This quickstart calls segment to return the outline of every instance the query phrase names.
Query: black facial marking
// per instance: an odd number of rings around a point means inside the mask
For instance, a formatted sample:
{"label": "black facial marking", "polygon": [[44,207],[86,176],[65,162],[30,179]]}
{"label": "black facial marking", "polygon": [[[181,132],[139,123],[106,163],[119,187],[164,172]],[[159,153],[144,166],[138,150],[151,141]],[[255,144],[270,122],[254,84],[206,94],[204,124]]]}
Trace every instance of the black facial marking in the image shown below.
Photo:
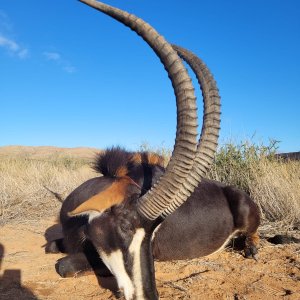
{"label": "black facial marking", "polygon": [[153,257],[151,247],[151,237],[154,230],[163,219],[159,219],[154,221],[150,221],[139,215],[137,208],[138,194],[121,204],[113,207],[98,217],[92,220],[87,226],[87,233],[88,239],[93,241],[95,248],[102,251],[107,255],[108,255],[120,249],[123,255],[125,269],[129,277],[133,280],[133,274],[134,258],[129,249],[136,231],[142,227],[145,231],[145,236],[141,245],[141,265],[142,285],[146,299],[157,299],[158,295],[156,290]]}

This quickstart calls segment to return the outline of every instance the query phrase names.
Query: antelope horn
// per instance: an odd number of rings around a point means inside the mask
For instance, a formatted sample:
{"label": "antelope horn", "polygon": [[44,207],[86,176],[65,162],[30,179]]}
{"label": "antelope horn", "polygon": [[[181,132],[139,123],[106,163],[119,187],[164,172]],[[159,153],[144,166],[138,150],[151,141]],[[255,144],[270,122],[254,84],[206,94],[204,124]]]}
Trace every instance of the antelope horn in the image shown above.
{"label": "antelope horn", "polygon": [[138,211],[146,218],[152,220],[156,219],[170,204],[173,200],[175,196],[183,187],[183,183],[191,170],[195,156],[197,143],[196,139],[197,133],[197,116],[196,99],[194,93],[194,89],[190,78],[181,60],[170,44],[149,25],[139,18],[121,10],[93,0],[78,0],[110,16],[119,21],[133,30],[145,40],[154,51],[160,59],[167,71],[175,92],[177,108],[177,125],[175,145],[171,159],[164,174],[157,185],[141,198],[138,204]]}
{"label": "antelope horn", "polygon": [[[202,60],[194,54],[188,50],[172,44],[174,50],[176,50],[179,56],[189,65],[196,75],[200,87],[202,92],[204,106],[203,117],[203,123],[201,135],[199,140],[194,164],[192,169],[183,185],[188,190],[195,188],[197,186],[208,169],[213,159],[217,146],[217,141],[219,136],[220,124],[220,106],[221,108],[219,92],[215,81],[212,74]],[[181,199],[184,197],[182,189],[170,205],[162,214],[163,218],[175,211],[182,203]]]}

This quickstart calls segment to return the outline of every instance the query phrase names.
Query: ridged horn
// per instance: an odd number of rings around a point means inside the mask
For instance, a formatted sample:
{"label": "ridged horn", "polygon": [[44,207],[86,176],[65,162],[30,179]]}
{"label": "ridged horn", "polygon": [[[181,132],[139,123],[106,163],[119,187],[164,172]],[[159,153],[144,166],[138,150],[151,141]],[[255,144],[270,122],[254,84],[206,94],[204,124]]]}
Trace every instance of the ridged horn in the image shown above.
{"label": "ridged horn", "polygon": [[175,211],[182,203],[182,199],[185,195],[184,190],[192,191],[199,183],[202,177],[204,176],[213,160],[217,145],[220,127],[220,108],[221,108],[219,92],[215,81],[212,74],[202,60],[197,56],[188,50],[172,44],[174,50],[176,50],[178,54],[191,68],[196,75],[200,87],[202,92],[204,108],[203,111],[203,121],[202,130],[198,145],[194,164],[192,169],[183,185],[186,189],[182,189],[171,204],[161,215],[165,217]]}
{"label": "ridged horn", "polygon": [[177,125],[175,145],[172,156],[165,173],[151,190],[140,199],[137,209],[145,218],[152,220],[156,219],[170,204],[181,188],[188,174],[191,170],[195,156],[197,144],[197,113],[196,100],[192,83],[190,78],[181,60],[173,49],[171,45],[148,24],[141,19],[133,15],[121,10],[93,0],[78,0],[114,18],[130,28],[143,38],[155,52],[160,59],[167,71],[175,92],[177,109]]}

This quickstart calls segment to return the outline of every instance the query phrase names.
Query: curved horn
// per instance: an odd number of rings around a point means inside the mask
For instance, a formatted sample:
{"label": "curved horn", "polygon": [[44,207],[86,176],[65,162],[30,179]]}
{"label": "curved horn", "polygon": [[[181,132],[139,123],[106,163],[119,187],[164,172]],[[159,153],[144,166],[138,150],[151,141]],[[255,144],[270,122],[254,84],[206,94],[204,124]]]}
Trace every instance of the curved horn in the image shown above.
{"label": "curved horn", "polygon": [[[201,180],[201,179],[205,174],[213,160],[214,155],[217,147],[217,141],[219,136],[220,124],[220,106],[221,108],[219,92],[215,81],[212,74],[202,60],[194,54],[188,50],[172,44],[174,51],[175,49],[180,57],[187,62],[196,75],[199,84],[202,92],[204,106],[202,131],[197,148],[197,152],[194,164],[192,169],[183,185],[183,186],[188,185],[188,187],[192,186],[196,187]],[[181,198],[185,195],[181,195],[183,191],[180,191],[168,208],[161,215],[165,217],[175,211],[182,203]]]}
{"label": "curved horn", "polygon": [[191,169],[195,156],[197,143],[196,139],[197,133],[197,111],[193,85],[189,76],[179,57],[170,44],[149,25],[139,18],[121,10],[93,0],[78,0],[114,18],[132,29],[144,39],[154,51],[160,59],[167,71],[175,92],[177,108],[177,127],[175,144],[172,157],[164,174],[157,185],[141,198],[138,205],[138,211],[146,218],[153,220],[157,218],[170,204],[178,192]]}

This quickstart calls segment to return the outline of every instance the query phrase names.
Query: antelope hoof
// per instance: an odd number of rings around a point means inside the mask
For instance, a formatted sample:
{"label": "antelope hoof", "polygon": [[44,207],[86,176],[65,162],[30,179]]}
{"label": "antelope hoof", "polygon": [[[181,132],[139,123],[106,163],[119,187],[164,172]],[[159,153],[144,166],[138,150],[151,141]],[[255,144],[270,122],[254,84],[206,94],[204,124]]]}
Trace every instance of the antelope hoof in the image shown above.
{"label": "antelope hoof", "polygon": [[258,251],[256,247],[257,246],[252,245],[247,247],[246,247],[244,251],[245,257],[247,258],[251,258],[257,261],[258,259],[258,255],[257,257]]}
{"label": "antelope hoof", "polygon": [[66,257],[67,258],[62,258],[57,261],[55,265],[56,272],[62,277],[65,278],[70,277],[74,277],[78,272],[78,270],[74,269],[74,267],[70,263],[68,258]]}
{"label": "antelope hoof", "polygon": [[55,253],[59,253],[61,252],[57,246],[57,245],[56,241],[50,241],[52,242],[48,242],[45,247],[45,252],[46,254],[53,253],[51,254]]}

